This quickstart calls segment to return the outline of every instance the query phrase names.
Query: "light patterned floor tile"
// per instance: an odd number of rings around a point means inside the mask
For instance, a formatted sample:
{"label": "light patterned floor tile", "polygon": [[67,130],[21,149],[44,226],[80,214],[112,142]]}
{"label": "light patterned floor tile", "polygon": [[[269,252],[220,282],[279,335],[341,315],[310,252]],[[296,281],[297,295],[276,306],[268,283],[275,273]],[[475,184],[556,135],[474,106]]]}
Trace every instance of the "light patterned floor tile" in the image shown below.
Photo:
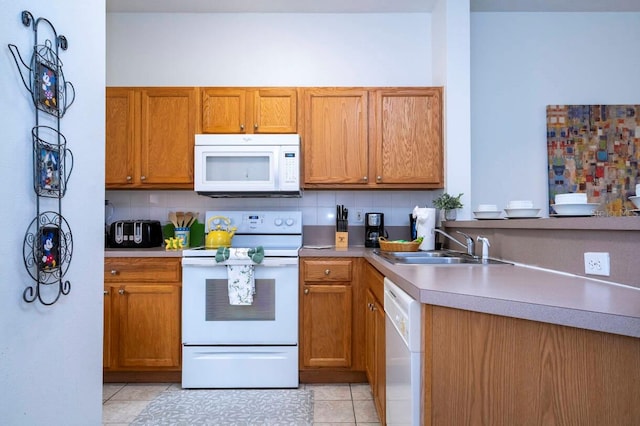
{"label": "light patterned floor tile", "polygon": [[116,393],[110,400],[113,401],[150,401],[154,399],[162,392],[166,390],[170,387],[170,384],[129,384]]}
{"label": "light patterned floor tile", "polygon": [[351,393],[350,388],[348,384],[330,385],[315,385],[307,385],[307,389],[313,390],[314,396],[314,401],[334,400],[338,401],[351,400]]}
{"label": "light patterned floor tile", "polygon": [[353,405],[356,421],[359,425],[362,422],[377,422],[379,421],[378,417],[373,400],[354,400]]}
{"label": "light patterned floor tile", "polygon": [[321,423],[315,422],[314,421],[313,426],[356,426],[356,423],[348,423],[344,422],[334,423],[327,423],[323,422]]}
{"label": "light patterned floor tile", "polygon": [[357,400],[372,400],[373,398],[370,386],[367,382],[362,384],[350,384],[351,390],[351,397],[354,401]]}
{"label": "light patterned floor tile", "polygon": [[352,402],[350,400],[346,401],[322,401],[314,400],[314,422],[336,423],[355,422],[355,420]]}
{"label": "light patterned floor tile", "polygon": [[106,383],[104,384],[103,385],[103,403],[110,399],[112,397],[126,385],[125,383]]}
{"label": "light patterned floor tile", "polygon": [[102,420],[103,424],[114,424],[122,423],[129,424],[134,420],[136,416],[140,414],[144,408],[148,405],[149,401],[115,401],[111,400],[106,402],[103,406]]}

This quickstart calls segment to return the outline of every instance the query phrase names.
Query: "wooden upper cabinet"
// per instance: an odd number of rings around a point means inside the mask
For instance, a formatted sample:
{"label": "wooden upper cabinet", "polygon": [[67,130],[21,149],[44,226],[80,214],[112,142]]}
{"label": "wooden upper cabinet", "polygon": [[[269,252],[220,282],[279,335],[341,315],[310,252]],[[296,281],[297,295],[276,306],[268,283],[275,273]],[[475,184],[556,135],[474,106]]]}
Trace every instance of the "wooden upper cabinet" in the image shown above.
{"label": "wooden upper cabinet", "polygon": [[429,88],[399,88],[375,90],[375,105],[371,108],[374,114],[371,139],[374,148],[375,184],[395,186],[427,188],[441,188],[444,183],[443,174],[442,99],[442,89],[438,87]]}
{"label": "wooden upper cabinet", "polygon": [[198,103],[195,88],[152,87],[154,88],[106,88],[106,189],[134,189],[138,188],[161,189],[193,189],[193,155]]}
{"label": "wooden upper cabinet", "polygon": [[202,133],[297,133],[297,92],[295,88],[201,88],[202,102]]}
{"label": "wooden upper cabinet", "polygon": [[239,88],[201,88],[202,98],[202,131],[205,133],[246,133],[246,90]]}
{"label": "wooden upper cabinet", "polygon": [[304,187],[328,187],[334,184],[366,185],[369,180],[368,173],[368,145],[367,138],[368,116],[368,93],[366,89],[352,88],[309,88],[303,90],[304,127],[303,134],[304,169]]}
{"label": "wooden upper cabinet", "polygon": [[155,88],[143,90],[141,94],[141,133],[140,156],[140,175],[141,183],[145,185],[183,184],[191,188],[193,184],[194,147],[196,123],[196,90],[191,88]]}
{"label": "wooden upper cabinet", "polygon": [[253,133],[297,133],[297,93],[296,89],[278,88],[253,89]]}
{"label": "wooden upper cabinet", "polygon": [[105,181],[107,187],[126,185],[130,183],[134,175],[134,164],[135,158],[134,153],[137,135],[136,121],[138,116],[137,107],[139,103],[139,92],[126,88],[106,88],[106,121],[105,125],[106,141],[105,153],[106,157],[105,172]]}

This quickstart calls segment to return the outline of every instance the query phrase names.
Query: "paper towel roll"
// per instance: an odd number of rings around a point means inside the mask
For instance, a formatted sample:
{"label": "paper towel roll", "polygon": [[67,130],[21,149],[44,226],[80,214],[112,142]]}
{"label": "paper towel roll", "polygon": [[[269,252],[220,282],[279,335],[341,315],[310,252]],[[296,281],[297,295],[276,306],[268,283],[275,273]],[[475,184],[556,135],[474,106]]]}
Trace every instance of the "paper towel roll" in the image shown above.
{"label": "paper towel roll", "polygon": [[434,250],[435,246],[435,234],[432,230],[435,228],[436,216],[436,208],[421,208],[416,206],[413,211],[413,216],[416,220],[416,233],[418,238],[423,236],[423,240],[418,250],[428,251],[426,250]]}

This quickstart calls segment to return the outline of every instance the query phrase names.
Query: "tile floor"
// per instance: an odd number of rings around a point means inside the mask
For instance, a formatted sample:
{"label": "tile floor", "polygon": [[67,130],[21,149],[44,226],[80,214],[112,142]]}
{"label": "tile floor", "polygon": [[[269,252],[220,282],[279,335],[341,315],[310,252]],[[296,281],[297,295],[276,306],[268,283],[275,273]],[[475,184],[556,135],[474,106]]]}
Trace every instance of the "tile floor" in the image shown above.
{"label": "tile floor", "polygon": [[[300,384],[301,388],[312,389],[314,394],[314,426],[337,425],[343,426],[354,425],[380,425],[374,405],[369,385],[364,383],[362,384]],[[162,392],[172,387],[181,388],[179,384],[108,383],[103,385],[103,425],[118,426],[129,425],[148,403]]]}

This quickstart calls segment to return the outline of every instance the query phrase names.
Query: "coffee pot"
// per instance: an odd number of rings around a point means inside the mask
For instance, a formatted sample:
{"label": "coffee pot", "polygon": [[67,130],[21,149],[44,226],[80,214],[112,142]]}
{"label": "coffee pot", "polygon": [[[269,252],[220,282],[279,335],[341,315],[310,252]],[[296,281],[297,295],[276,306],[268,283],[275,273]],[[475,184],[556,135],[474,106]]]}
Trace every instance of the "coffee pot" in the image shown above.
{"label": "coffee pot", "polygon": [[376,248],[380,248],[379,241],[379,237],[383,236],[386,237],[386,233],[384,229],[384,213],[365,213],[365,247]]}

